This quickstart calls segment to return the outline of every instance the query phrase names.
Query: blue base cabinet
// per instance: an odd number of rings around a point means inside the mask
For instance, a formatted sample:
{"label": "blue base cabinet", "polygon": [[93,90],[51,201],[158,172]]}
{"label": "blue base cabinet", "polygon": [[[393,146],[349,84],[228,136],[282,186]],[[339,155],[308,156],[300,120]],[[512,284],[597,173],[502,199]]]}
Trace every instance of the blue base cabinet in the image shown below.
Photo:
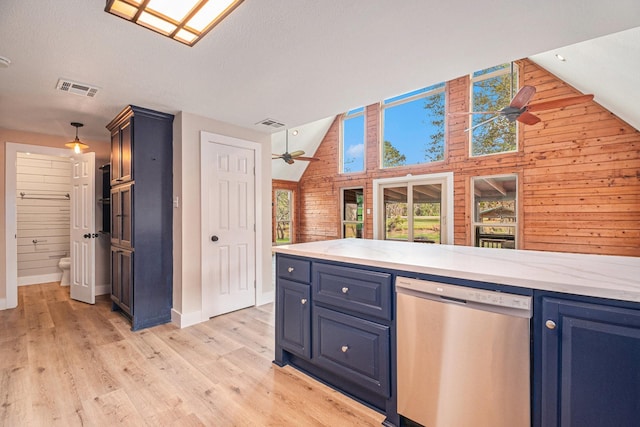
{"label": "blue base cabinet", "polygon": [[541,332],[541,372],[540,427],[627,427],[638,426],[640,422],[640,310],[554,298],[543,297],[542,301]]}
{"label": "blue base cabinet", "polygon": [[384,426],[400,426],[396,407],[395,382],[392,373],[395,369],[394,356],[395,341],[394,330],[392,273],[354,266],[278,254],[276,258],[276,330],[275,363],[280,366],[290,364],[387,415]]}

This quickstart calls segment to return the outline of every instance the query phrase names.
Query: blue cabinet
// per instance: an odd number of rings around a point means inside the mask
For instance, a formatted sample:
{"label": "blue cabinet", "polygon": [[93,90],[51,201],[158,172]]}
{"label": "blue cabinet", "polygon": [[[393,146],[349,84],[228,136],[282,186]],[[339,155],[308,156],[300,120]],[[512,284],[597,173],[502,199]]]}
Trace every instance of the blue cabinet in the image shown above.
{"label": "blue cabinet", "polygon": [[542,299],[542,312],[537,327],[541,328],[540,369],[541,375],[540,420],[537,424],[543,427],[629,427],[638,425],[640,418],[640,310],[547,297]]}
{"label": "blue cabinet", "polygon": [[387,415],[386,426],[400,425],[396,407],[393,348],[395,344],[392,283],[393,274],[389,272],[286,255],[276,254],[276,332],[275,363],[280,366],[291,364],[311,374],[341,391],[352,396]]}

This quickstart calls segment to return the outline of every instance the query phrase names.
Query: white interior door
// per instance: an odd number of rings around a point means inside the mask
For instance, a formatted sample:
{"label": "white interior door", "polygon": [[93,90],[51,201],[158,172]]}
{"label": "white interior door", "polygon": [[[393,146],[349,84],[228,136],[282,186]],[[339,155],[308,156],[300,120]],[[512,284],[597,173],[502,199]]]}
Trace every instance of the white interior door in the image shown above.
{"label": "white interior door", "polygon": [[255,305],[256,253],[255,209],[255,150],[237,145],[241,140],[220,136],[215,142],[203,141],[201,147],[202,239],[202,267],[203,317],[207,318],[243,308]]}
{"label": "white interior door", "polygon": [[71,225],[70,230],[71,250],[70,295],[72,299],[91,304],[95,304],[95,244],[97,236],[95,226],[95,153],[87,153],[74,156],[72,160]]}

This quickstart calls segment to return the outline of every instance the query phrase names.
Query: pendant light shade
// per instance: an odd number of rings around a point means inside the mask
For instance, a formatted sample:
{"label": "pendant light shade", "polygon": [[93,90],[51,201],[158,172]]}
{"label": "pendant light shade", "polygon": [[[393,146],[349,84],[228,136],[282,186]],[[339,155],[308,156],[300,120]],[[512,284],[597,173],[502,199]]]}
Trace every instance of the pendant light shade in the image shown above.
{"label": "pendant light shade", "polygon": [[64,145],[69,148],[72,148],[76,154],[78,154],[83,150],[89,148],[89,146],[81,142],[78,137],[78,128],[83,126],[83,124],[82,123],[74,122],[69,123],[76,128],[76,133],[75,140],[67,143]]}

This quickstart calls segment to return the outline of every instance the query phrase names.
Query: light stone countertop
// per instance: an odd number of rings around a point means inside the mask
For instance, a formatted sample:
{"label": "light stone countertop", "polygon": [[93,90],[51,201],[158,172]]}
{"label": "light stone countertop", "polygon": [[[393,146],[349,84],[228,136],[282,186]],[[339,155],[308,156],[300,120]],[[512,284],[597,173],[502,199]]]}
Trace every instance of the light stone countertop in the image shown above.
{"label": "light stone countertop", "polygon": [[341,239],[279,246],[273,247],[273,252],[411,272],[421,273],[543,290],[635,302],[640,302],[640,247],[638,257],[611,256],[520,250],[511,250],[377,240],[361,239]]}

